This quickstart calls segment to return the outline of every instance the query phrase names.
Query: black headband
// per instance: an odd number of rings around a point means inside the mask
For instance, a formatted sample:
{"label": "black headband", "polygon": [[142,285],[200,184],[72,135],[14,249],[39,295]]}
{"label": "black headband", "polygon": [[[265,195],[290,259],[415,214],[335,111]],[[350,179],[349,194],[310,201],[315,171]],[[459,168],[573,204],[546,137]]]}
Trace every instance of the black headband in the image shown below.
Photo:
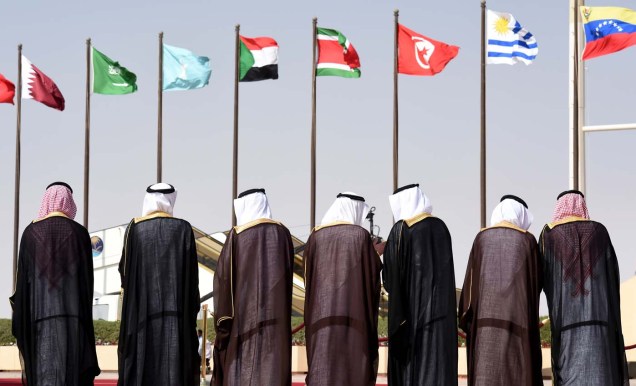
{"label": "black headband", "polygon": [[395,194],[396,194],[402,191],[416,187],[419,187],[419,184],[411,184],[404,186],[397,189],[392,193]]}
{"label": "black headband", "polygon": [[521,204],[527,209],[528,209],[528,206],[525,201],[518,197],[514,195],[505,195],[501,198],[500,202],[505,200],[506,199],[511,199],[516,201]]}
{"label": "black headband", "polygon": [[59,182],[54,182],[49,185],[48,185],[46,189],[48,189],[53,186],[63,186],[69,189],[72,194],[73,192],[72,188],[68,184],[64,182],[61,182],[57,181]]}
{"label": "black headband", "polygon": [[256,193],[261,193],[265,194],[265,189],[261,188],[257,189],[250,189],[243,192],[239,194],[237,198],[239,198],[239,199],[248,195]]}
{"label": "black headband", "polygon": [[583,193],[581,191],[577,190],[568,190],[563,192],[558,195],[557,200],[561,198],[563,196],[567,194],[577,194],[584,198],[585,197]]}
{"label": "black headband", "polygon": [[350,194],[343,193],[339,193],[337,196],[337,198],[344,197],[348,198],[352,200],[365,202],[365,200],[363,197]]}
{"label": "black headband", "polygon": [[156,184],[153,184],[148,187],[146,191],[148,193],[159,193],[168,194],[173,193],[175,192],[175,188],[172,185],[168,184],[166,184],[170,186],[170,188],[159,189],[155,189],[151,188]]}

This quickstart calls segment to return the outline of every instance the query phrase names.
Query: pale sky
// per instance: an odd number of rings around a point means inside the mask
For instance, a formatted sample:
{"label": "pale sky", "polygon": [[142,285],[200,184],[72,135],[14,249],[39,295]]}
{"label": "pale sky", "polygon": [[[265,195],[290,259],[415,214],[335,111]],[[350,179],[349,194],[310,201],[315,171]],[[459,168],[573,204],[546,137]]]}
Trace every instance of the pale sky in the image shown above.
{"label": "pale sky", "polygon": [[[231,217],[231,174],[234,24],[241,23],[241,33],[249,37],[270,36],[280,43],[279,80],[241,84],[239,191],[255,187],[266,188],[275,218],[286,224],[297,237],[306,238],[309,233],[309,155],[311,116],[311,18],[319,17],[319,26],[337,29],[350,39],[361,57],[362,79],[318,78],[318,162],[317,217],[318,221],[340,191],[355,191],[377,208],[376,220],[385,239],[392,223],[388,197],[392,192],[392,96],[393,9],[400,8],[401,23],[426,36],[462,47],[457,57],[436,77],[400,76],[400,185],[417,182],[434,204],[434,214],[445,220],[452,234],[457,285],[461,286],[472,241],[479,229],[479,168],[480,4],[478,0],[414,1],[332,1],[311,2],[286,0],[229,2],[197,1],[66,1],[14,1],[3,4],[3,32],[0,36],[0,72],[15,83],[17,75],[17,43],[24,44],[24,55],[56,82],[66,99],[66,111],[60,112],[28,99],[23,104],[21,230],[36,216],[45,187],[52,181],[63,180],[73,185],[81,222],[84,135],[85,39],[91,37],[96,48],[137,74],[139,92],[124,96],[94,96],[92,100],[91,198],[89,231],[120,225],[140,215],[145,188],[155,181],[157,94],[157,32],[165,31],[165,42],[210,57],[212,69],[210,85],[202,90],[174,92],[164,94],[164,181],[174,184],[179,193],[175,214],[209,233],[229,229]],[[540,0],[536,2],[492,0],[487,6],[495,11],[510,12],[538,39],[539,55],[533,66],[488,66],[488,216],[503,194],[512,193],[524,197],[536,219],[530,230],[537,236],[551,217],[557,193],[568,188],[568,1]],[[588,134],[587,138],[588,204],[592,218],[607,225],[618,255],[622,281],[636,273],[633,212],[636,131]],[[636,48],[587,62],[587,124],[635,123],[633,64],[636,60]],[[15,107],[0,104],[0,179],[5,197],[0,202],[0,299],[0,317],[10,317],[14,171]],[[634,1],[614,0],[612,5],[636,8]]]}

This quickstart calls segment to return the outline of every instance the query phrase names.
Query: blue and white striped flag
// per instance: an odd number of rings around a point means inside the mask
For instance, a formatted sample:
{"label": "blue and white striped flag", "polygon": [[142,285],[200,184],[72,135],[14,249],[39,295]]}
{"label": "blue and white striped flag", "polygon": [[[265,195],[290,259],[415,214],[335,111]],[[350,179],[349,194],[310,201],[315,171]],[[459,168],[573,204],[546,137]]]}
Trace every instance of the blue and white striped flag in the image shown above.
{"label": "blue and white striped flag", "polygon": [[496,64],[508,64],[512,65],[522,61],[527,65],[531,64],[536,58],[538,51],[538,46],[536,40],[532,34],[523,28],[517,20],[510,14],[487,10],[487,63]]}

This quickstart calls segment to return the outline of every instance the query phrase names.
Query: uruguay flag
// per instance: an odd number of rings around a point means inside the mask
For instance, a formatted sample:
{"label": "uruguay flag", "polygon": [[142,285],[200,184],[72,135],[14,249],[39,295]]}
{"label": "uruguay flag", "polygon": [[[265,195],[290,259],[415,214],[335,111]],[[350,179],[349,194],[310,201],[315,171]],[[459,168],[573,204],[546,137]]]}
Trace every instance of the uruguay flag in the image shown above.
{"label": "uruguay flag", "polygon": [[164,44],[163,47],[163,91],[174,90],[187,90],[201,88],[208,84],[211,73],[209,58],[202,56],[198,56],[190,51],[185,49]]}
{"label": "uruguay flag", "polygon": [[487,63],[496,64],[507,64],[511,65],[521,62],[527,65],[531,64],[535,60],[538,53],[538,46],[536,40],[532,34],[523,28],[517,20],[510,14],[491,11],[487,9],[486,31],[487,29]]}

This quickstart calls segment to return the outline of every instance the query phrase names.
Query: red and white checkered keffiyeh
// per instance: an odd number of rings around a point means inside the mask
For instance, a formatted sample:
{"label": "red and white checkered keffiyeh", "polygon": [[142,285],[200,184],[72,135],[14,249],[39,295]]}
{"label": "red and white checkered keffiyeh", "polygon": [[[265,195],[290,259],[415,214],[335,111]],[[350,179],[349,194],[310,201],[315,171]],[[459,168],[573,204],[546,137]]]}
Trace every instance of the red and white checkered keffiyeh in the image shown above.
{"label": "red and white checkered keffiyeh", "polygon": [[77,210],[72,193],[67,187],[60,185],[53,185],[46,190],[43,197],[38,215],[38,218],[43,218],[53,212],[61,212],[71,219],[75,218]]}
{"label": "red and white checkered keffiyeh", "polygon": [[589,214],[584,197],[576,193],[568,193],[558,199],[554,210],[552,222],[556,222],[568,217],[574,216],[586,219],[590,219]]}

